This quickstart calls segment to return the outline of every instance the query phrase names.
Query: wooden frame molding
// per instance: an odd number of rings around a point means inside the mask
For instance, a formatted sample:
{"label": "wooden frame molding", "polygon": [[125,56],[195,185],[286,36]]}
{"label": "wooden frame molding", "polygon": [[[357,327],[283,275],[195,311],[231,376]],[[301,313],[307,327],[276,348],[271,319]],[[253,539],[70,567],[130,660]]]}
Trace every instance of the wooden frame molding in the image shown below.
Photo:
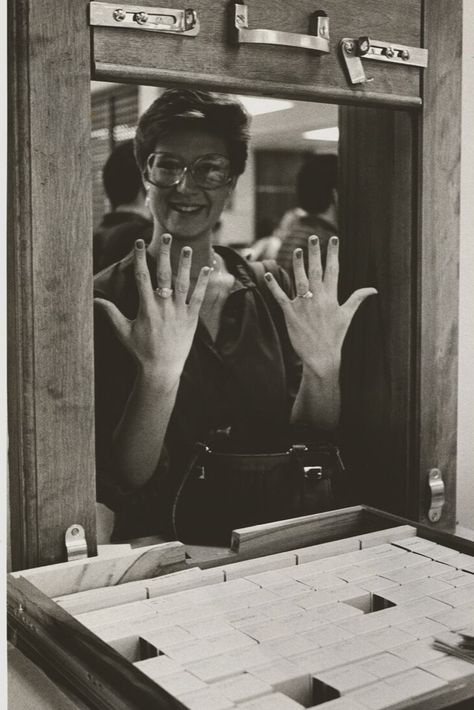
{"label": "wooden frame molding", "polygon": [[418,440],[419,448],[416,469],[411,477],[413,488],[408,498],[414,502],[409,511],[411,517],[428,524],[429,495],[427,481],[431,468],[440,468],[445,485],[447,502],[439,526],[454,531],[456,515],[457,389],[458,355],[460,192],[462,39],[462,0],[424,0],[424,46],[428,48],[431,70],[424,75],[422,90],[424,98],[423,110],[419,120],[419,164],[420,224],[418,254],[418,365],[416,374],[419,397]]}
{"label": "wooden frame molding", "polygon": [[85,2],[48,0],[12,0],[9,7],[10,87],[10,156],[8,268],[9,274],[8,303],[8,351],[10,470],[13,568],[31,567],[65,559],[64,533],[74,521],[85,527],[90,553],[96,553],[93,400],[91,189],[89,152],[90,130],[89,89],[90,75],[89,38]]}

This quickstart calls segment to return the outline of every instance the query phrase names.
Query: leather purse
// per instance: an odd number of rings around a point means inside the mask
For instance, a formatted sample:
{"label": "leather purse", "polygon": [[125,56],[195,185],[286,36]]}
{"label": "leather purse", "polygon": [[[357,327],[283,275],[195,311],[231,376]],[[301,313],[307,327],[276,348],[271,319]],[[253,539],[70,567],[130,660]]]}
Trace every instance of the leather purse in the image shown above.
{"label": "leather purse", "polygon": [[179,524],[186,512],[180,510],[180,504],[185,488],[191,486],[194,501],[201,501],[202,517],[203,536],[215,542],[229,542],[232,530],[243,527],[324,511],[337,507],[332,485],[337,488],[344,469],[339,450],[334,444],[324,442],[316,444],[293,444],[286,451],[271,453],[224,453],[214,450],[207,444],[201,442],[196,445],[193,455],[174,500],[172,511],[172,525],[176,539],[184,539],[189,535],[180,531],[187,526]]}

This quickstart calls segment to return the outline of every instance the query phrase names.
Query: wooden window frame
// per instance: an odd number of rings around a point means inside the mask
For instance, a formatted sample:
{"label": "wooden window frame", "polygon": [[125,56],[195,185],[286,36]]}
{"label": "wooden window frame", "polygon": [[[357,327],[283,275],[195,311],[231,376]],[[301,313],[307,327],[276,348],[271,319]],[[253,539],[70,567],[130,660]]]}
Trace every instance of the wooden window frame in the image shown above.
{"label": "wooden window frame", "polygon": [[[65,560],[64,533],[69,524],[80,523],[85,527],[90,555],[96,553],[93,382],[92,293],[91,191],[89,146],[90,134],[89,94],[91,37],[85,0],[11,0],[9,4],[9,80],[8,307],[9,454],[13,569],[21,569]],[[416,276],[418,298],[417,367],[413,375],[416,394],[417,466],[411,492],[413,517],[426,523],[427,471],[436,466],[443,471],[448,502],[443,518],[445,528],[455,526],[459,226],[462,0],[425,0],[423,11],[423,44],[430,52],[430,67],[422,79],[423,106],[418,114],[419,176],[419,223]],[[114,81],[128,81],[126,74],[113,76]]]}

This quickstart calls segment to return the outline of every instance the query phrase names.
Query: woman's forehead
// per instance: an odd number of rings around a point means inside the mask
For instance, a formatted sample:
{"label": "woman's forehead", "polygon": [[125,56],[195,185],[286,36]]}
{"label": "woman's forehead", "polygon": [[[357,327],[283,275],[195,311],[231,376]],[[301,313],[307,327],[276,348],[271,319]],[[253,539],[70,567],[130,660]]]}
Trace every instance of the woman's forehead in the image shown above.
{"label": "woman's forehead", "polygon": [[165,152],[175,154],[185,159],[193,159],[199,156],[212,153],[216,153],[228,156],[227,148],[223,139],[204,127],[192,126],[182,126],[174,129],[158,140],[155,145],[154,152]]}

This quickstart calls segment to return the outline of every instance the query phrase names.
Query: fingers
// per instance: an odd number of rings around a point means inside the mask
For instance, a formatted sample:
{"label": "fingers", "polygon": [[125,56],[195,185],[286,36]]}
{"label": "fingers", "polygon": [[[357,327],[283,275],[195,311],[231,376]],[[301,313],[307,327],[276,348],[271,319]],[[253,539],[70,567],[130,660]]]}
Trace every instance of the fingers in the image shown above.
{"label": "fingers", "polygon": [[291,301],[284,291],[281,288],[271,273],[267,272],[265,275],[265,279],[268,287],[278,303],[283,309],[291,303]]}
{"label": "fingers", "polygon": [[308,240],[308,268],[309,286],[311,290],[316,291],[320,285],[322,280],[322,270],[321,251],[319,239],[316,235],[311,235]]}
{"label": "fingers", "polygon": [[160,245],[158,250],[157,263],[156,280],[158,288],[171,288],[172,278],[172,273],[170,259],[170,251],[172,238],[170,234],[163,234],[161,238]]}
{"label": "fingers", "polygon": [[207,265],[201,269],[193,293],[190,300],[190,308],[199,311],[202,304],[209,280],[211,270]]}
{"label": "fingers", "polygon": [[351,319],[359,307],[363,302],[367,298],[372,295],[375,295],[379,292],[374,288],[368,287],[356,290],[347,300],[343,305],[343,308],[349,312]]}
{"label": "fingers", "polygon": [[332,236],[329,240],[327,251],[326,264],[323,281],[329,292],[333,293],[337,293],[339,270],[339,241],[337,236]]}
{"label": "fingers", "polygon": [[139,295],[140,307],[147,309],[152,298],[153,289],[152,288],[150,275],[146,258],[145,242],[141,239],[135,241],[134,258],[134,271],[137,288]]}
{"label": "fingers", "polygon": [[99,298],[94,298],[94,303],[98,305],[106,314],[110,321],[114,330],[119,338],[123,341],[125,341],[129,330],[129,321],[119,310],[115,304],[105,299]]}
{"label": "fingers", "polygon": [[302,248],[294,249],[293,256],[293,266],[296,291],[297,295],[301,296],[308,291],[309,283],[305,268]]}
{"label": "fingers", "polygon": [[188,293],[190,284],[190,273],[192,258],[192,249],[186,245],[181,251],[180,259],[178,268],[178,272],[175,284],[175,299],[178,304],[185,304]]}

